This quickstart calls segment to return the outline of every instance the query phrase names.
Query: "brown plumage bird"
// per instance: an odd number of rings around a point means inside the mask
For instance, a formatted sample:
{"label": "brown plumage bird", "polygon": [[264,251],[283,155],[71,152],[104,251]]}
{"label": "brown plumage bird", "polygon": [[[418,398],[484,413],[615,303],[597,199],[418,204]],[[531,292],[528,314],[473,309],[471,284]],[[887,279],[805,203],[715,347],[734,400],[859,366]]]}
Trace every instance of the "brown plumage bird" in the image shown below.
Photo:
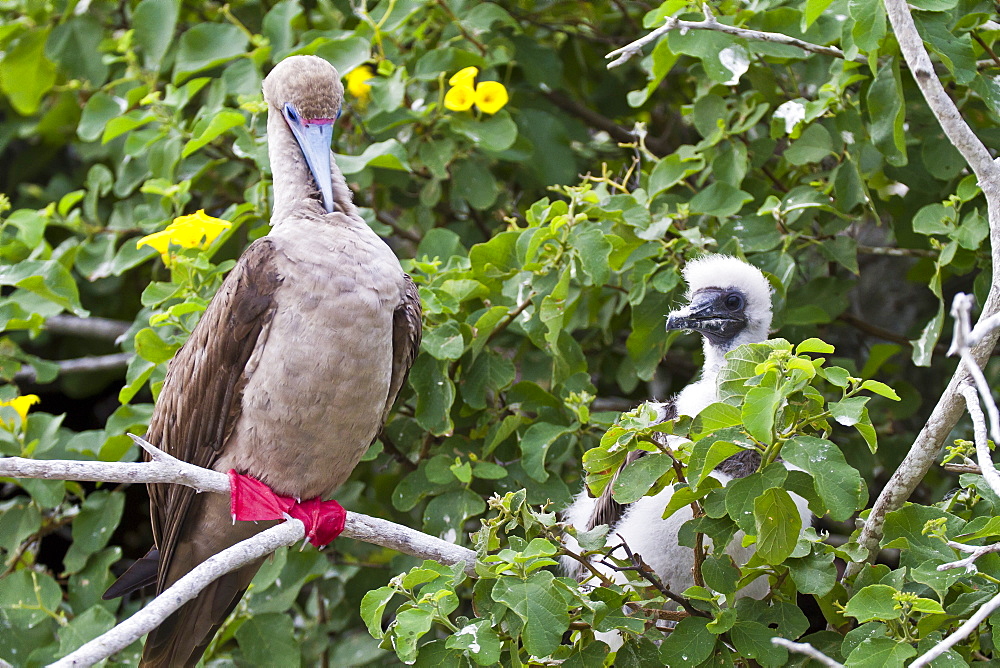
{"label": "brown plumage bird", "polygon": [[[345,481],[382,426],[418,351],[421,334],[421,310],[416,288],[386,244],[363,222],[331,153],[332,125],[340,110],[344,91],[335,68],[316,56],[294,56],[279,63],[264,81],[270,162],[273,175],[274,203],[270,234],[252,244],[236,264],[189,339],[171,363],[146,439],[177,458],[223,472],[233,469],[263,481],[278,494],[303,499],[329,495]],[[108,591],[117,596],[151,581],[154,563],[158,594],[209,556],[274,524],[230,521],[229,498],[215,494],[199,494],[181,485],[149,484],[155,550]],[[261,565],[257,563],[223,576],[148,635],[143,654],[143,666],[195,665]]]}

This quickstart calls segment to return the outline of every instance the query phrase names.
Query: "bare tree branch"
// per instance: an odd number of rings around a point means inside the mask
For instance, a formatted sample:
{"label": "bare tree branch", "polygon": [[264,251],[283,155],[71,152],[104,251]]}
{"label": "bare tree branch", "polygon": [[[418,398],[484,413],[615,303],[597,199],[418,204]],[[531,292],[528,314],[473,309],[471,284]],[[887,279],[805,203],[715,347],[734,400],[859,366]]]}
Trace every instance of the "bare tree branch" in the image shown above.
{"label": "bare tree branch", "polygon": [[[606,59],[616,58],[606,66],[610,69],[625,63],[634,56],[639,55],[644,46],[657,40],[665,34],[673,30],[710,30],[727,34],[752,41],[762,41],[797,47],[805,51],[845,59],[845,54],[840,48],[815,44],[779,33],[761,31],[732,26],[718,22],[706,3],[702,8],[706,19],[696,22],[668,17],[663,25],[643,37],[607,54]],[[867,59],[859,54],[853,60],[860,63],[866,63]]]}
{"label": "bare tree branch", "polygon": [[947,544],[954,549],[970,554],[970,556],[960,560],[939,565],[936,570],[943,571],[958,568],[964,568],[969,574],[976,571],[974,563],[977,559],[985,555],[1000,551],[1000,543],[983,546],[973,546],[967,545],[953,541],[947,541]]}
{"label": "bare tree branch", "polygon": [[116,341],[132,326],[131,322],[95,317],[83,318],[65,314],[60,314],[48,318],[45,323],[45,329],[50,332],[59,334]]}
{"label": "bare tree branch", "polygon": [[[905,0],[884,0],[888,16],[903,55],[918,86],[949,140],[962,155],[976,176],[987,203],[991,245],[993,281],[979,323],[984,324],[1000,311],[1000,185],[1000,169],[988,150],[962,118],[958,109],[944,89],[934,70]],[[877,498],[857,540],[868,552],[868,558],[849,564],[843,579],[851,580],[859,573],[864,564],[874,558],[883,534],[885,518],[888,513],[900,508],[934,463],[941,446],[963,413],[963,403],[960,390],[970,379],[969,364],[959,366],[907,455]],[[968,357],[978,368],[983,365],[995,347],[998,335],[995,329],[971,346]]]}
{"label": "bare tree branch", "polygon": [[[57,361],[59,375],[105,371],[125,370],[128,366],[129,361],[133,355],[132,353],[114,353],[108,355],[87,357]],[[26,365],[15,374],[15,381],[33,383],[37,381],[37,372],[32,366]]]}
{"label": "bare tree branch", "polygon": [[192,599],[214,580],[229,572],[263,557],[283,546],[293,545],[305,537],[305,526],[300,520],[289,517],[289,521],[270,528],[212,556],[190,571],[131,617],[58,661],[50,664],[50,668],[67,668],[73,666],[90,666],[122,650],[161,624],[167,616]]}
{"label": "bare tree branch", "polygon": [[[304,526],[296,520],[278,525],[215,555],[179,580],[133,617],[53,665],[58,666],[90,665],[119,651],[159,624],[171,613],[219,576],[272,552],[279,547],[292,544],[304,538]],[[28,478],[87,480],[110,482],[183,484],[200,491],[229,494],[229,480],[226,474],[178,460],[138,437],[131,437],[148,452],[154,461],[139,463],[105,462],[61,460],[35,460],[16,457],[0,458],[0,476]],[[469,549],[389,521],[348,512],[342,536],[396,550],[409,555],[450,565],[464,562],[466,573],[475,577],[476,553]]]}

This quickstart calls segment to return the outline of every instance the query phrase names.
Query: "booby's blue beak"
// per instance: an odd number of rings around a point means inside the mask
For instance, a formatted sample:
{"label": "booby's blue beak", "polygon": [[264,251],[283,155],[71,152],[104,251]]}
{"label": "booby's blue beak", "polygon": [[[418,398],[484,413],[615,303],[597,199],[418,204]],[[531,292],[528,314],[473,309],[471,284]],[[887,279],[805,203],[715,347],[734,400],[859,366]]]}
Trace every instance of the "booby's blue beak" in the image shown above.
{"label": "booby's blue beak", "polygon": [[291,103],[287,103],[283,110],[284,117],[298,144],[319,191],[325,211],[330,214],[336,210],[332,190],[331,163],[331,149],[333,125],[333,119],[304,120]]}

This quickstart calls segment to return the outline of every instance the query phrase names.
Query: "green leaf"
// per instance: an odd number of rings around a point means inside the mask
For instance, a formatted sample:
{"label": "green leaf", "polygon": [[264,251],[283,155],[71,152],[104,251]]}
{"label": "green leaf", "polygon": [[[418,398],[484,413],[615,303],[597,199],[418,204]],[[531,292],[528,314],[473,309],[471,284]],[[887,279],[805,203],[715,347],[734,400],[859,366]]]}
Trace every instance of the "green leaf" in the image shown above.
{"label": "green leaf", "polygon": [[175,37],[175,29],[178,17],[179,3],[174,0],[141,0],[133,11],[132,24],[135,34],[135,42],[143,54],[143,65],[147,70],[158,71],[163,58]]}
{"label": "green leaf", "polygon": [[893,587],[882,584],[875,584],[864,587],[853,596],[848,602],[845,609],[845,615],[855,617],[859,623],[874,620],[892,620],[899,619],[902,613],[893,597],[900,592]]}
{"label": "green leaf", "polygon": [[561,597],[556,594],[553,574],[547,571],[535,571],[525,580],[509,577],[498,579],[491,594],[494,601],[507,605],[525,624],[521,633],[524,646],[528,653],[540,657],[549,655],[559,646],[563,634],[569,627],[570,620],[566,605]]}
{"label": "green leaf", "polygon": [[658,162],[649,176],[648,187],[650,199],[671,188],[687,177],[704,169],[705,163],[703,156],[692,151],[686,151],[682,149],[667,156]]}
{"label": "green leaf", "polygon": [[548,451],[555,442],[562,436],[575,430],[576,426],[565,426],[542,422],[538,422],[530,426],[521,437],[520,441],[524,470],[532,479],[542,482],[548,479],[549,474],[545,467],[545,462]]}
{"label": "green leaf", "polygon": [[725,504],[727,513],[742,530],[749,535],[756,535],[756,524],[754,508],[755,501],[766,489],[783,486],[788,473],[782,464],[775,463],[768,466],[762,471],[750,475],[744,478],[732,480],[726,485]]}
{"label": "green leaf", "polygon": [[21,37],[13,47],[9,49],[0,61],[0,90],[7,96],[15,110],[23,116],[33,115],[38,110],[42,100],[56,82],[56,67],[44,54],[49,31],[36,29]]}
{"label": "green leaf", "polygon": [[896,392],[889,386],[881,382],[873,380],[866,380],[861,384],[861,389],[870,391],[871,392],[895,401],[900,401],[900,398]]}
{"label": "green leaf", "polygon": [[912,359],[913,363],[917,366],[925,367],[930,366],[931,359],[933,354],[934,348],[941,335],[943,327],[945,314],[943,304],[939,304],[937,314],[926,324],[918,338],[910,342],[913,344]]}
{"label": "green leaf", "polygon": [[145,359],[155,364],[166,362],[170,360],[179,347],[179,344],[169,344],[162,339],[156,331],[150,328],[144,328],[135,335],[135,345],[136,353]]}
{"label": "green leaf", "polygon": [[456,542],[466,520],[482,513],[487,509],[482,496],[468,489],[464,489],[450,491],[435,497],[429,502],[424,512],[424,531],[444,538],[450,542]]}
{"label": "green leaf", "polygon": [[789,573],[795,583],[797,591],[802,593],[823,596],[830,592],[836,583],[837,573],[833,564],[834,554],[830,552],[814,553],[804,557],[788,559],[784,563],[789,567]]}
{"label": "green leaf", "polygon": [[786,490],[774,487],[764,491],[754,502],[755,533],[757,537],[757,555],[769,564],[780,564],[790,555],[794,549],[802,527],[802,520],[797,507]]}
{"label": "green leaf", "polygon": [[296,667],[301,665],[301,655],[299,645],[295,637],[295,631],[292,618],[285,613],[271,613],[255,614],[245,620],[236,631],[235,636],[243,655],[243,659],[250,665],[268,665]]}
{"label": "green leaf", "polygon": [[765,444],[771,443],[775,414],[782,400],[779,390],[769,387],[753,387],[746,394],[746,398],[742,408],[742,421],[748,432],[758,441]]}
{"label": "green leaf", "polygon": [[707,476],[720,464],[728,458],[747,449],[725,440],[717,440],[713,438],[704,438],[696,443],[692,452],[688,472],[689,483],[694,487],[699,487],[702,481]]}
{"label": "green leaf", "polygon": [[103,84],[108,74],[108,67],[101,57],[81,57],[81,54],[98,54],[102,36],[103,25],[93,16],[85,15],[74,16],[54,27],[48,39],[45,51],[47,56],[60,64],[63,71],[70,77],[88,81],[94,88]]}
{"label": "green leaf", "polygon": [[853,426],[861,420],[862,413],[871,397],[850,397],[837,402],[832,402],[828,404],[828,408],[836,421],[845,426]]}
{"label": "green leaf", "polygon": [[659,656],[664,665],[679,668],[686,668],[696,666],[705,661],[711,655],[716,643],[716,637],[707,627],[710,620],[705,618],[692,616],[682,619],[661,645]]}
{"label": "green leaf", "polygon": [[506,110],[501,110],[492,116],[478,119],[468,115],[455,116],[452,121],[452,127],[460,134],[466,137],[484,150],[494,152],[504,151],[512,146],[517,137],[517,126]]}
{"label": "green leaf", "polygon": [[60,627],[58,631],[59,643],[59,653],[62,657],[72,652],[88,642],[108,631],[116,625],[115,616],[101,605],[94,605],[82,613],[77,615],[65,626]]}
{"label": "green leaf", "polygon": [[55,260],[42,261],[26,260],[13,265],[0,266],[0,285],[16,286],[30,291],[82,317],[89,314],[81,306],[76,282],[68,270],[59,262]]}
{"label": "green leaf", "polygon": [[361,602],[360,609],[361,617],[365,622],[370,634],[377,639],[382,638],[384,634],[382,628],[382,616],[388,603],[396,593],[392,587],[384,586],[366,593]]}
{"label": "green leaf", "polygon": [[663,475],[672,469],[673,461],[671,457],[663,453],[650,453],[626,466],[620,473],[614,484],[613,497],[616,501],[622,504],[630,504],[643,497]]}
{"label": "green leaf", "polygon": [[845,664],[846,668],[900,668],[905,665],[906,661],[917,654],[917,649],[907,643],[887,638],[869,638],[860,642],[848,656]]}
{"label": "green leaf", "polygon": [[[871,119],[871,133],[874,144],[892,166],[904,166],[907,161],[904,125],[905,121],[905,112],[898,60],[894,59],[880,67],[873,82],[869,88],[866,101],[869,118]],[[878,19],[872,18],[871,21],[880,20],[884,26],[884,13],[881,0],[852,0],[851,5],[859,4],[878,6]]]}
{"label": "green leaf", "polygon": [[447,362],[435,358],[426,354],[420,354],[417,358],[410,372],[409,381],[417,395],[416,420],[424,428],[438,436],[449,432],[454,428],[449,414],[455,398],[455,387],[447,372]]}
{"label": "green leaf", "polygon": [[858,48],[865,52],[877,52],[879,43],[886,34],[886,15],[882,0],[848,0],[848,6],[849,14],[854,20],[853,34],[854,42]]}
{"label": "green leaf", "polygon": [[762,665],[775,666],[787,666],[789,656],[785,648],[775,646],[770,640],[780,634],[758,621],[752,620],[740,619],[734,626],[729,634],[735,648],[744,656],[756,660]]}
{"label": "green leaf", "polygon": [[446,648],[463,650],[475,660],[477,664],[484,666],[494,665],[499,661],[502,644],[489,619],[483,619],[466,625],[446,639]]}
{"label": "green leaf", "polygon": [[818,123],[813,123],[804,130],[799,138],[786,149],[784,156],[787,161],[794,165],[803,165],[819,162],[834,152],[832,139],[828,130],[822,125]]}
{"label": "green leaf", "polygon": [[702,213],[720,218],[724,218],[738,213],[745,203],[753,201],[753,195],[724,182],[715,182],[697,194],[689,203],[692,211],[696,213]]}
{"label": "green leaf", "polygon": [[182,149],[181,157],[185,158],[209,143],[213,140],[234,127],[240,127],[245,124],[246,118],[242,113],[230,110],[222,110],[212,118],[206,127],[195,137],[188,141]]}
{"label": "green leaf", "polygon": [[378,167],[392,170],[411,171],[406,150],[399,141],[394,138],[384,141],[370,144],[361,155],[351,156],[335,154],[336,161],[343,174],[350,175],[358,173],[368,167]]}
{"label": "green leaf", "polygon": [[3,587],[0,587],[0,613],[14,628],[30,629],[41,623],[50,619],[49,613],[55,614],[62,599],[62,592],[58,583],[50,576],[25,569],[15,571],[3,579]]}
{"label": "green leaf", "polygon": [[454,360],[459,358],[464,351],[464,340],[458,324],[455,320],[450,320],[437,327],[425,330],[422,340],[422,348],[434,357],[440,360]]}
{"label": "green leaf", "polygon": [[843,454],[835,444],[827,440],[805,435],[799,435],[786,442],[782,448],[781,455],[790,463],[804,470],[812,476],[814,487],[828,509],[830,517],[836,521],[846,521],[860,505],[868,501],[864,483],[859,472],[848,464]]}
{"label": "green leaf", "polygon": [[89,556],[105,547],[121,519],[124,508],[125,497],[121,494],[113,494],[107,491],[101,490],[89,494],[82,505],[79,514],[73,521],[72,533],[73,541],[64,559],[65,570],[70,573],[75,573],[84,567]]}
{"label": "green leaf", "polygon": [[181,35],[173,72],[173,84],[179,84],[197,72],[221,65],[243,55],[247,46],[248,36],[236,26],[228,23],[201,23],[190,28]]}

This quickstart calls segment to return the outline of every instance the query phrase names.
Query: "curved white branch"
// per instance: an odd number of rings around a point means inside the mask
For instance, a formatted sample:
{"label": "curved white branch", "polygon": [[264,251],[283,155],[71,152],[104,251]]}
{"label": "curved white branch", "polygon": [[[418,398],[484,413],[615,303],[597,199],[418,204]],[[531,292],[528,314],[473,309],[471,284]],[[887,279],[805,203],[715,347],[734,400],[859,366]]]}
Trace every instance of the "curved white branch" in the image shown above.
{"label": "curved white branch", "polygon": [[[121,650],[161,623],[169,614],[194,597],[209,583],[224,574],[272,552],[279,547],[292,544],[304,538],[304,526],[299,520],[287,520],[211,557],[175,583],[129,619],[52,665],[57,666],[90,665]],[[0,477],[84,480],[110,482],[183,484],[201,491],[229,494],[230,489],[228,475],[176,459],[138,437],[131,437],[149,453],[153,461],[141,463],[103,462],[62,460],[36,460],[14,457],[0,458]],[[475,577],[476,553],[467,548],[392,522],[348,511],[342,536],[381,546],[420,558],[450,565],[464,562],[466,573]]]}
{"label": "curved white branch", "polygon": [[1000,608],[1000,593],[991,599],[985,604],[953,633],[924,654],[919,657],[910,664],[910,668],[919,668],[929,665],[935,659],[946,652],[952,647],[975,631],[996,609]]}
{"label": "curved white branch", "polygon": [[[704,5],[705,20],[699,21],[688,21],[670,17],[665,20],[664,24],[641,38],[607,54],[606,59],[616,58],[606,66],[611,69],[625,63],[633,57],[640,54],[643,47],[673,30],[709,30],[723,33],[747,40],[767,42],[797,47],[805,51],[845,59],[845,53],[838,47],[819,45],[782,34],[744,28],[720,23],[711,12],[707,5]],[[855,62],[866,63],[867,59],[860,55],[854,58]]]}
{"label": "curved white branch", "polygon": [[974,562],[980,557],[991,553],[1000,552],[1000,543],[983,546],[972,546],[952,541],[946,541],[950,547],[963,552],[970,553],[970,556],[960,560],[939,565],[936,570],[943,571],[958,568],[964,568],[969,573],[977,571]]}
{"label": "curved white branch", "polygon": [[131,617],[104,634],[87,643],[65,657],[51,664],[49,668],[67,668],[71,666],[90,666],[122,650],[156,627],[173,612],[197,596],[199,592],[216,579],[229,572],[263,557],[283,546],[292,545],[305,537],[304,524],[299,520],[292,518],[286,522],[270,528],[212,556],[190,571]]}

